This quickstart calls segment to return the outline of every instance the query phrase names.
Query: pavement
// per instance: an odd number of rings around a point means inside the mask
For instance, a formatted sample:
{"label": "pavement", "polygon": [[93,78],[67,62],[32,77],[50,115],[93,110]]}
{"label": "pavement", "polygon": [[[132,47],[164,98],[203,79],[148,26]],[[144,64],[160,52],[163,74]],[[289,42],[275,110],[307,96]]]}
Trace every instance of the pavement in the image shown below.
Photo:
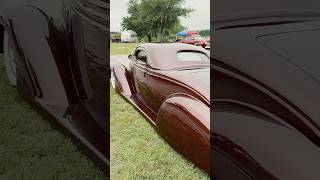
{"label": "pavement", "polygon": [[125,66],[129,66],[129,62],[128,55],[110,55],[110,66],[111,68],[114,64],[121,63],[125,65]]}

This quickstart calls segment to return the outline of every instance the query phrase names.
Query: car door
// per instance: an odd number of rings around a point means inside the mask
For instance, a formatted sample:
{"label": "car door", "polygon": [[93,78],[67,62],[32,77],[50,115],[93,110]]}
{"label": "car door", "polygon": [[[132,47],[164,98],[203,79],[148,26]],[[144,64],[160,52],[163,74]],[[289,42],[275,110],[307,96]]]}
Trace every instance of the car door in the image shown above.
{"label": "car door", "polygon": [[[132,73],[133,73],[135,88],[137,97],[148,107],[153,106],[150,102],[150,98],[151,100],[153,95],[152,95],[150,87],[147,79],[148,75],[147,58],[148,58],[146,49],[141,48],[137,48],[135,52],[133,57],[134,59]],[[153,109],[152,107],[150,108]]]}
{"label": "car door", "polygon": [[94,92],[106,105],[107,103],[106,84],[106,76],[109,70],[107,58],[109,54],[109,45],[108,41],[109,37],[108,26],[108,17],[109,5],[103,0],[88,1],[86,0],[76,0],[75,7],[76,16],[81,27],[73,27],[82,29],[82,35],[83,47],[80,48],[84,50],[83,55],[85,59],[84,63],[88,77],[88,81],[90,81],[85,83],[92,87],[92,91],[87,88],[86,90],[88,96],[93,96]]}
{"label": "car door", "polygon": [[148,63],[150,59],[146,50],[140,47],[141,48],[137,48],[134,54],[134,68],[132,69],[137,97],[152,111],[156,114],[162,103],[168,95],[172,93],[172,86],[176,86],[174,84],[164,80],[155,72],[155,70],[149,67]]}
{"label": "car door", "polygon": [[108,59],[109,53],[109,35],[108,20],[109,4],[104,0],[86,1],[88,0],[75,0],[73,7],[74,13],[70,14],[72,37],[73,45],[70,45],[74,52],[71,58],[71,64],[73,71],[74,80],[76,84],[78,93],[82,104],[87,111],[98,124],[106,130],[108,129],[106,120],[109,101],[108,100],[109,91],[107,81],[110,71]]}

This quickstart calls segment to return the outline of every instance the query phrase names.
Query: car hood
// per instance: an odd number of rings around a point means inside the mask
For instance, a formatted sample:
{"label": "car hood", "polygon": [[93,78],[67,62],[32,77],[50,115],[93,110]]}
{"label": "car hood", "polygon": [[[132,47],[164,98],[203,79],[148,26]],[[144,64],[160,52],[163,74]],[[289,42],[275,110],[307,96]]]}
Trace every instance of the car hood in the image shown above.
{"label": "car hood", "polygon": [[207,68],[191,69],[184,69],[176,70],[164,71],[163,74],[175,80],[184,84],[199,94],[208,105],[210,104],[210,69],[208,66]]}

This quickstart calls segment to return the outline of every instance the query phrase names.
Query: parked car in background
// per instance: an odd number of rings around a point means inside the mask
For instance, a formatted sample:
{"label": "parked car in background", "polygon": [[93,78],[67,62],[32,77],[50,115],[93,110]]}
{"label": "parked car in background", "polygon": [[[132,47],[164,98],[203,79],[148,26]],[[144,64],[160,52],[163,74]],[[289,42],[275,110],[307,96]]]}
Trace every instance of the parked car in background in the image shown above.
{"label": "parked car in background", "polygon": [[97,0],[93,1],[81,0],[72,1],[66,0],[44,0],[22,1],[2,0],[0,4],[0,42],[4,46],[0,49],[4,54],[7,76],[11,84],[16,87],[20,95],[42,113],[64,130],[80,147],[84,149],[101,168],[105,173],[109,173],[109,126],[107,109],[109,84],[106,80],[110,71],[108,59],[109,54],[108,43],[108,19],[109,5],[107,0]]}
{"label": "parked car in background", "polygon": [[208,45],[208,41],[199,36],[186,36],[185,38],[179,41],[178,42],[178,43],[182,43],[198,46],[204,48],[208,47],[209,46],[210,48],[210,40]]}
{"label": "parked car in background", "polygon": [[121,64],[116,64],[112,67],[111,78],[112,85],[120,95],[133,105],[136,109],[146,117],[150,123],[169,144],[176,150],[208,173],[210,168],[210,129],[209,131],[210,123],[210,69],[209,52],[202,48],[185,44],[181,45],[176,43],[160,44],[140,44],[136,49],[133,55],[129,55],[130,63],[129,68]]}
{"label": "parked car in background", "polygon": [[121,41],[121,39],[119,38],[113,37],[115,38],[111,38],[111,42],[116,43],[120,43]]}
{"label": "parked car in background", "polygon": [[111,42],[116,43],[120,43],[121,41],[121,33],[119,32],[111,32],[110,34]]}

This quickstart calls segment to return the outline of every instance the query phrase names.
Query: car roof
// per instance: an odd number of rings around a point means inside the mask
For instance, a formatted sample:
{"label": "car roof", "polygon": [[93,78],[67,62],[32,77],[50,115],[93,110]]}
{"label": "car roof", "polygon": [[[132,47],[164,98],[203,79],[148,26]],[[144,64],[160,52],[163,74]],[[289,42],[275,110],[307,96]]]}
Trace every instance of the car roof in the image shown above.
{"label": "car roof", "polygon": [[192,45],[181,43],[144,43],[146,44],[141,44],[136,48],[142,48],[146,50],[147,54],[147,61],[151,68],[163,70],[179,69],[180,68],[205,66],[210,64],[210,62],[196,62],[198,61],[182,62],[177,60],[176,54],[181,51],[193,51],[200,52],[210,57],[209,52],[209,51],[201,47],[199,47]]}
{"label": "car roof", "polygon": [[320,0],[307,0],[303,1],[299,0],[270,0],[266,1],[256,0],[243,0],[239,1],[229,0],[216,0],[212,10],[216,13],[215,14],[212,19],[211,22],[215,29],[224,27],[228,26],[233,26],[241,24],[246,24],[267,23],[271,21],[276,22],[283,21],[281,22],[311,20],[320,18]]}

